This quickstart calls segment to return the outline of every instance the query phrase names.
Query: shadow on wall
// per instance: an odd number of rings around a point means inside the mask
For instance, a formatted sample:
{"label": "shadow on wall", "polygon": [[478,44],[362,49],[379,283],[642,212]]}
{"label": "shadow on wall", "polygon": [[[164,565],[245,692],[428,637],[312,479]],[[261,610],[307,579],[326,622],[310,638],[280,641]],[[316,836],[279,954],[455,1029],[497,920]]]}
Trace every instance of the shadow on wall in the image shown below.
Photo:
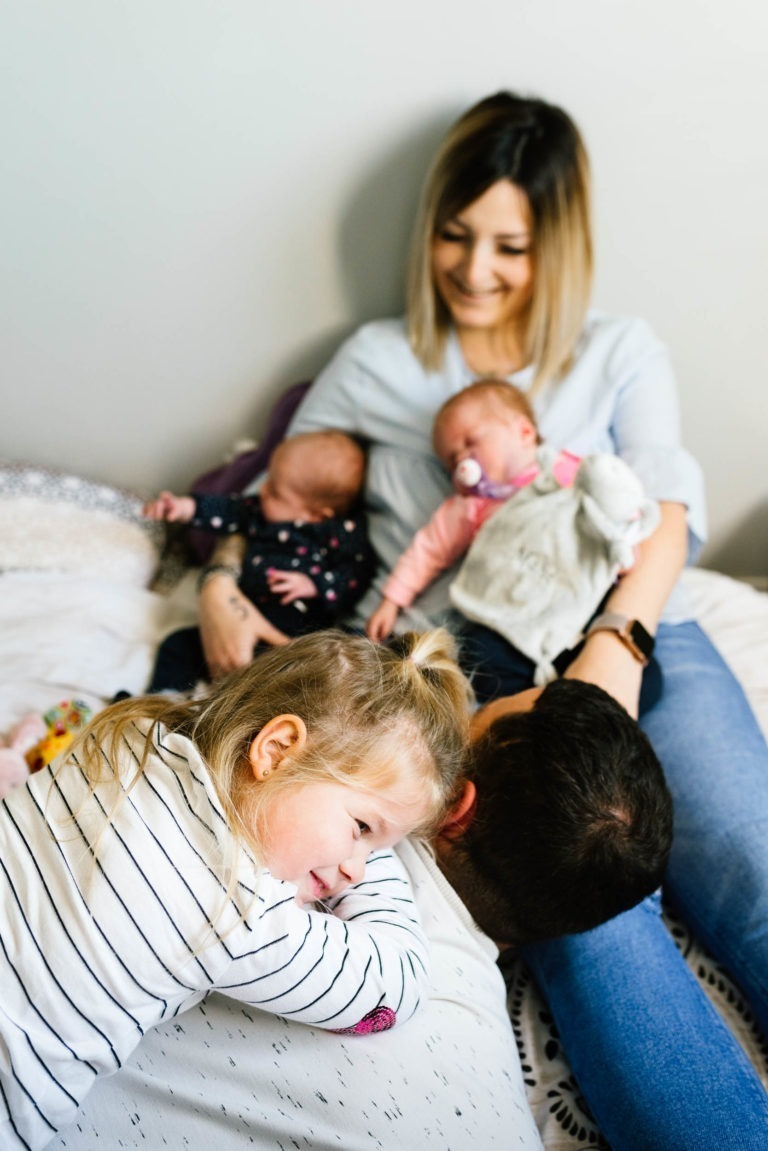
{"label": "shadow on wall", "polygon": [[403,131],[389,147],[378,149],[371,162],[358,176],[340,210],[337,225],[337,253],[339,279],[343,289],[349,321],[309,340],[297,342],[281,368],[279,390],[299,380],[313,378],[330,359],[341,342],[362,323],[372,319],[400,315],[404,312],[406,267],[409,244],[423,182],[429,165],[445,130],[463,108],[459,107],[453,111],[430,119],[409,131]]}
{"label": "shadow on wall", "polygon": [[339,221],[339,255],[341,280],[349,309],[360,321],[402,314],[404,309],[406,268],[410,239],[417,212],[421,189],[429,166],[447,127],[460,112],[459,107],[455,112],[433,117],[409,131],[401,132],[399,138],[386,150],[378,149],[373,160],[351,189]]}
{"label": "shadow on wall", "polygon": [[765,580],[768,576],[768,496],[744,517],[733,529],[716,537],[703,553],[701,566],[721,571],[729,575],[755,577]]}

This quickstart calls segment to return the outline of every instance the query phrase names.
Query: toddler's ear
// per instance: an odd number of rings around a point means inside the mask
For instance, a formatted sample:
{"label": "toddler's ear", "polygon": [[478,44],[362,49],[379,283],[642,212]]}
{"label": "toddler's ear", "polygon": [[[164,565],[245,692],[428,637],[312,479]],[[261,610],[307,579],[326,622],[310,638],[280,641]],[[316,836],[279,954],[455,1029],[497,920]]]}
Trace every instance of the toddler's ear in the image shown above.
{"label": "toddler's ear", "polygon": [[291,713],[275,717],[267,723],[252,741],[249,751],[249,757],[255,778],[261,781],[277,770],[286,754],[301,750],[307,741],[306,725],[301,718]]}

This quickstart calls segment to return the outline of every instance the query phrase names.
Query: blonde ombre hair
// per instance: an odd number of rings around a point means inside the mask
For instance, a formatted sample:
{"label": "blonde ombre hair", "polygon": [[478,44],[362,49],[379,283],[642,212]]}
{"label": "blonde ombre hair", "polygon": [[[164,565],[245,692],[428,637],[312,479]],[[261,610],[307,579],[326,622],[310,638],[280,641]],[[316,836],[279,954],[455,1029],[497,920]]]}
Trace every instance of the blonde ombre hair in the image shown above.
{"label": "blonde ombre hair", "polygon": [[532,217],[532,260],[534,291],[528,319],[525,345],[526,363],[534,365],[532,391],[562,376],[570,366],[589,303],[593,272],[589,161],[579,131],[564,110],[540,100],[501,91],[475,104],[449,129],[428,173],[414,232],[409,265],[407,314],[409,337],[414,352],[426,368],[438,370],[442,364],[446,339],[451,326],[451,315],[436,290],[432,269],[432,243],[443,228],[499,180],[509,180],[526,195]]}
{"label": "blonde ombre hair", "polygon": [[[72,749],[72,757],[88,776],[93,792],[108,784],[117,784],[109,820],[145,768],[160,728],[189,737],[207,766],[232,833],[262,862],[270,806],[287,788],[329,781],[372,792],[408,780],[423,816],[414,831],[427,835],[437,826],[456,790],[468,744],[472,690],[456,661],[456,645],[447,630],[439,628],[422,634],[409,633],[385,647],[362,637],[331,629],[296,638],[286,645],[264,649],[250,664],[213,685],[202,699],[186,700],[160,695],[132,698],[108,707],[91,721]],[[269,780],[256,781],[249,756],[252,741],[270,719],[292,713],[304,720],[308,739],[297,752],[289,751]],[[144,737],[143,755],[127,764],[128,780],[118,778],[123,746],[129,733],[134,744],[137,729]],[[68,770],[67,760],[57,770]]]}

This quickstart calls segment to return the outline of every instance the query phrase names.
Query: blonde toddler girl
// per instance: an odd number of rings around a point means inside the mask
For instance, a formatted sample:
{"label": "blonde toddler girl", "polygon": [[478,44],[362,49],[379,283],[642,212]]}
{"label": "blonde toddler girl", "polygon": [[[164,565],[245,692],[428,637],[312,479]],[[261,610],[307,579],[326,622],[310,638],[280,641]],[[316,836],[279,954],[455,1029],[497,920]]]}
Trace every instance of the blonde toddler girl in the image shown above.
{"label": "blonde toddler girl", "polygon": [[336,631],[318,632],[264,652],[195,701],[159,696],[128,699],[98,714],[64,760],[36,774],[0,806],[0,987],[0,1146],[42,1148],[73,1114],[96,1077],[118,1069],[149,1027],[173,1017],[216,989],[259,1009],[332,1030],[376,1030],[409,1019],[428,987],[426,947],[406,878],[389,848],[406,834],[431,831],[443,813],[460,774],[467,738],[470,688],[454,662],[451,637],[440,629],[421,636],[409,634],[393,649]]}

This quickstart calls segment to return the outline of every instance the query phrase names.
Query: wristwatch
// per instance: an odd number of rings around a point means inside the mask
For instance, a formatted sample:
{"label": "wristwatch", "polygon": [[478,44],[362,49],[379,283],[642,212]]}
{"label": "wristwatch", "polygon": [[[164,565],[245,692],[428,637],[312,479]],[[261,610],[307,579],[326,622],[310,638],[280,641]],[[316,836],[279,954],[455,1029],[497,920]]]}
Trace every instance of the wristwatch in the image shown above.
{"label": "wristwatch", "polygon": [[647,665],[654,651],[655,639],[647,630],[640,621],[615,612],[607,612],[599,615],[588,625],[585,634],[585,638],[597,631],[610,631],[615,633],[632,654],[643,666]]}

